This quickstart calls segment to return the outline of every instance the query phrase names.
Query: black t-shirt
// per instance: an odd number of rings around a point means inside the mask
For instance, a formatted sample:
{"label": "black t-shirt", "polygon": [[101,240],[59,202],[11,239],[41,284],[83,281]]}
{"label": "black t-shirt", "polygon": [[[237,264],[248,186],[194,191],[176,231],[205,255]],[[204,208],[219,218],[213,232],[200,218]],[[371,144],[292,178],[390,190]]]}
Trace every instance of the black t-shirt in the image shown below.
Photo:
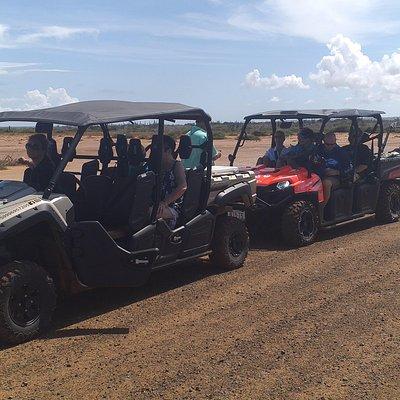
{"label": "black t-shirt", "polygon": [[[368,169],[372,166],[373,156],[372,152],[368,146],[364,144],[360,144],[358,147],[356,160],[355,161],[355,167],[358,167],[360,165],[367,165]],[[355,150],[353,146],[349,145],[343,147],[343,150],[344,149],[349,152],[352,162],[353,160],[354,152]]]}
{"label": "black t-shirt", "polygon": [[36,167],[32,167],[25,170],[23,181],[27,184],[33,188],[38,191],[44,191],[49,184],[50,180],[53,175],[55,171],[55,167],[52,161],[46,156]]}

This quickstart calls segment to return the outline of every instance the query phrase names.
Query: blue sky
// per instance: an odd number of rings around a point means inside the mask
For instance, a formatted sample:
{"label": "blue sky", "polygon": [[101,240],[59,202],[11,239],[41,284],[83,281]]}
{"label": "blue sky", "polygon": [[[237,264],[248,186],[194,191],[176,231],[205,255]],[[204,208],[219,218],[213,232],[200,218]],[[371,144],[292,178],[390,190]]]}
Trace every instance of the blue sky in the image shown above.
{"label": "blue sky", "polygon": [[246,114],[268,109],[351,107],[384,109],[389,115],[400,115],[400,5],[399,1],[355,0],[296,0],[197,0],[73,1],[3,1],[0,6],[0,109],[22,109],[46,107],[79,100],[100,99],[119,99],[143,101],[176,101],[205,108],[217,120],[239,120]]}

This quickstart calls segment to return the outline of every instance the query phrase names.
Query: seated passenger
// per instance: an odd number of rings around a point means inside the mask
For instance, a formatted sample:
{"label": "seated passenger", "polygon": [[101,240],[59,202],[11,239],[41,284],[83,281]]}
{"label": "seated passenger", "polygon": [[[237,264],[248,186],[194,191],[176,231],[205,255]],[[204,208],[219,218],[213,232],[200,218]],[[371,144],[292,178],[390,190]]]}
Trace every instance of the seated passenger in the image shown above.
{"label": "seated passenger", "polygon": [[185,170],[181,161],[179,161],[174,158],[174,154],[176,145],[173,138],[169,136],[164,136],[163,141],[162,166],[162,172],[161,201],[157,213],[157,218],[166,219],[171,229],[175,228],[178,219],[181,211],[182,198],[187,188]]}
{"label": "seated passenger", "polygon": [[[190,137],[192,146],[202,146],[206,144],[207,140],[207,132],[203,128],[204,123],[200,119],[191,129],[190,131],[185,134]],[[188,169],[192,169],[198,167],[202,165],[202,156],[205,151],[205,149],[198,147],[192,149],[190,156],[182,161],[185,168]],[[221,152],[219,151],[213,145],[212,152],[212,158],[213,166],[215,161],[221,157]]]}
{"label": "seated passenger", "polygon": [[301,128],[297,136],[299,142],[294,146],[292,146],[287,149],[282,151],[276,165],[278,167],[285,165],[289,165],[294,168],[298,168],[303,167],[308,168],[310,164],[310,159],[315,152],[316,147],[314,143],[315,139],[315,135],[312,129],[308,128]]}
{"label": "seated passenger", "polygon": [[[355,181],[367,175],[367,173],[372,169],[373,156],[372,152],[369,147],[361,142],[361,139],[363,135],[362,131],[359,129],[357,134],[353,128],[349,132],[348,140],[350,144],[343,147],[343,149],[347,151],[351,160],[353,160],[355,151],[357,146],[357,151],[356,159],[354,160],[355,176]],[[359,144],[357,145],[357,141]]]}
{"label": "seated passenger", "polygon": [[265,166],[270,167],[275,167],[278,160],[282,152],[283,151],[287,149],[284,145],[284,143],[286,138],[284,132],[280,130],[278,130],[275,134],[275,147],[270,147],[272,148],[268,149],[263,158],[263,162]]}
{"label": "seated passenger", "polygon": [[53,163],[47,155],[48,141],[45,135],[41,134],[35,134],[30,136],[25,146],[28,157],[33,161],[28,162],[29,168],[25,170],[23,180],[24,182],[38,191],[44,191],[49,184],[52,177],[55,171],[55,167]]}
{"label": "seated passenger", "polygon": [[315,168],[315,172],[321,177],[324,190],[324,201],[322,204],[325,206],[328,202],[331,195],[331,191],[339,186],[341,181],[340,179],[343,174],[350,170],[350,161],[347,152],[336,144],[336,137],[335,133],[327,133],[323,139],[323,144],[319,146],[316,151],[316,155],[321,159],[320,163]]}

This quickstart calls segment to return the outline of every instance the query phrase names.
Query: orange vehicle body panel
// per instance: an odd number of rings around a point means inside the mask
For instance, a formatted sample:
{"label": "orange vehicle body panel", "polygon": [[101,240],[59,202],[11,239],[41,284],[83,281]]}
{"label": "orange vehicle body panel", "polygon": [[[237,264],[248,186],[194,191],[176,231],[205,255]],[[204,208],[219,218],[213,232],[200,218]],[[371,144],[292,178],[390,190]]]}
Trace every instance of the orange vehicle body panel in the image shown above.
{"label": "orange vehicle body panel", "polygon": [[318,200],[320,203],[324,201],[324,197],[322,181],[318,175],[314,173],[309,174],[306,168],[300,168],[296,169],[289,166],[285,166],[279,169],[269,168],[262,166],[256,166],[253,170],[256,176],[257,186],[268,186],[276,184],[283,181],[289,181],[293,189],[295,194],[312,193],[316,193]]}

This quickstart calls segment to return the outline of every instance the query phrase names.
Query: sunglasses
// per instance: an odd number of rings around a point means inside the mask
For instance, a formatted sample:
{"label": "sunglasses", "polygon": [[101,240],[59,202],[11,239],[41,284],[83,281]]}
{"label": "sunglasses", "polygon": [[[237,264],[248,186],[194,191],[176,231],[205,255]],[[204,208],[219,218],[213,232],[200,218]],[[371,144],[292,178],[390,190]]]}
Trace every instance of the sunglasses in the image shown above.
{"label": "sunglasses", "polygon": [[26,149],[35,150],[40,150],[41,148],[41,146],[37,144],[29,143],[30,142],[26,143],[25,147]]}

